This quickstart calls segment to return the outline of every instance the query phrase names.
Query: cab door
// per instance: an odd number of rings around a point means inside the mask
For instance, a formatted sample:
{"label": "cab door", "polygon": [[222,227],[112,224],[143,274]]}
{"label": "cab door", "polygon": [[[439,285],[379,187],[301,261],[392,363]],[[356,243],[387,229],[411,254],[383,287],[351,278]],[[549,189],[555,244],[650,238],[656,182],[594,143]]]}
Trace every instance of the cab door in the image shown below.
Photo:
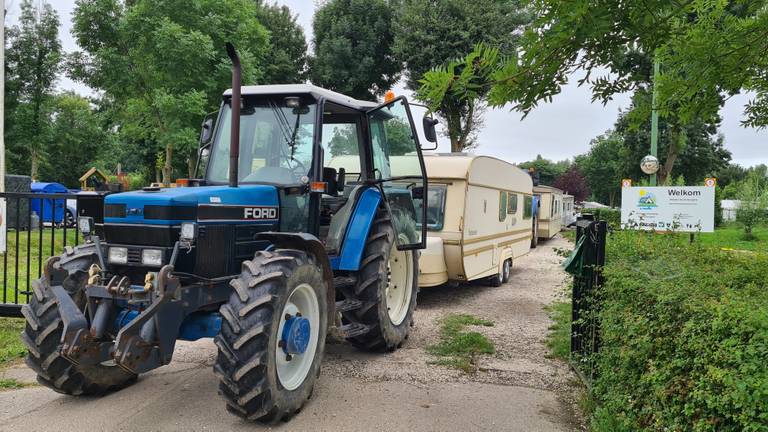
{"label": "cab door", "polygon": [[426,224],[421,222],[426,220],[426,206],[422,205],[418,214],[413,199],[423,199],[427,193],[427,180],[418,135],[415,129],[407,100],[402,96],[367,112],[368,126],[371,145],[369,165],[370,163],[372,180],[379,184],[389,210],[397,237],[397,247],[401,250],[426,248]]}

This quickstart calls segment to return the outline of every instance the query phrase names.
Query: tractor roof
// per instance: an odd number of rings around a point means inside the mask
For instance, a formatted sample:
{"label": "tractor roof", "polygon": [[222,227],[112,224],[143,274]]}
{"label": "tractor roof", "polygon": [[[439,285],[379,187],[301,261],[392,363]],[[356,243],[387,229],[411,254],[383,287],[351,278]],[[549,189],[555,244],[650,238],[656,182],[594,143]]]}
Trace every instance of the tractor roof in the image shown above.
{"label": "tractor roof", "polygon": [[[256,95],[286,95],[309,94],[318,99],[322,97],[327,101],[352,108],[358,110],[364,111],[378,106],[378,103],[374,102],[357,100],[342,94],[309,84],[282,84],[278,85],[268,85],[242,86],[241,93],[243,96]],[[231,89],[224,91],[224,96],[231,96]]]}

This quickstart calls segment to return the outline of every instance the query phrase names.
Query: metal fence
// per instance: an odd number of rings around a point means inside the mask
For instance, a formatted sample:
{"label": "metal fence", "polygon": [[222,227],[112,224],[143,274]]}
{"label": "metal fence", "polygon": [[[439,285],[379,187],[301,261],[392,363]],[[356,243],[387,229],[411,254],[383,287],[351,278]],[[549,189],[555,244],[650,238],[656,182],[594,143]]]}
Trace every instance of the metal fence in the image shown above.
{"label": "metal fence", "polygon": [[605,250],[607,230],[607,223],[603,221],[595,221],[581,218],[577,223],[576,239],[577,245],[583,239],[579,266],[574,275],[572,290],[571,356],[571,361],[574,367],[584,381],[588,384],[592,382],[596,375],[595,354],[600,350],[600,330],[598,318],[598,313],[600,305],[600,289],[603,284],[603,277],[602,270],[605,264]]}
{"label": "metal fence", "polygon": [[4,199],[6,204],[5,220],[6,250],[2,255],[2,297],[0,301],[0,316],[21,316],[21,305],[27,303],[32,294],[30,282],[41,277],[45,261],[50,257],[61,254],[66,246],[74,246],[82,242],[76,222],[80,195],[59,193],[54,194],[9,192],[0,194],[0,198]]}

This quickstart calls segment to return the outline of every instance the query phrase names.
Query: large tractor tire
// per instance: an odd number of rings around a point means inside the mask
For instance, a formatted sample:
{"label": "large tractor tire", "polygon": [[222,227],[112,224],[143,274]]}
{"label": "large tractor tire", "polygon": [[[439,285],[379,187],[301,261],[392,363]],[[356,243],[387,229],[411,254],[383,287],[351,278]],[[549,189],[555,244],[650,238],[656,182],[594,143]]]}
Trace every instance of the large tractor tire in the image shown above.
{"label": "large tractor tire", "polygon": [[220,380],[220,393],[226,400],[228,411],[244,418],[270,424],[288,420],[297,413],[311,396],[319,373],[324,350],[328,319],[327,300],[328,289],[321,268],[312,257],[299,250],[280,249],[275,251],[258,251],[253,260],[244,262],[239,276],[231,282],[233,291],[227,303],[219,309],[223,318],[221,333],[214,339],[219,351],[213,370]]}
{"label": "large tractor tire", "polygon": [[370,229],[354,286],[341,291],[347,302],[353,302],[361,306],[342,313],[344,324],[352,324],[369,329],[364,333],[346,339],[353,345],[361,349],[377,352],[392,351],[400,347],[408,335],[413,319],[418,290],[418,256],[415,250],[401,251],[397,249],[395,238],[396,234],[387,211],[382,208],[378,213]]}
{"label": "large tractor tire", "polygon": [[47,265],[53,274],[32,282],[33,294],[28,305],[23,306],[22,312],[26,319],[26,326],[21,338],[28,349],[26,364],[37,373],[37,379],[39,383],[61,393],[72,395],[98,395],[119,389],[135,381],[138,376],[114,364],[86,365],[77,365],[60,355],[63,325],[55,298],[51,291],[52,286],[59,285],[63,286],[83,312],[86,302],[84,288],[87,280],[89,267],[97,261],[94,245],[89,244],[72,248],[68,247],[62,256],[53,258]]}

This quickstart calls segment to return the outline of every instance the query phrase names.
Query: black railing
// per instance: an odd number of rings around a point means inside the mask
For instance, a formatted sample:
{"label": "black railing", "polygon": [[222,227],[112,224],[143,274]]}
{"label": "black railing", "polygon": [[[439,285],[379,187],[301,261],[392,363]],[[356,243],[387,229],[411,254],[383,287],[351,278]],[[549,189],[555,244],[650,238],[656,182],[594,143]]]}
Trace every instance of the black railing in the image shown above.
{"label": "black railing", "polygon": [[31,283],[42,276],[43,266],[49,257],[61,254],[65,247],[78,245],[82,241],[76,221],[78,214],[78,200],[82,195],[59,193],[23,193],[10,192],[0,193],[0,197],[6,202],[5,220],[6,249],[2,256],[2,292],[0,300],[0,316],[21,316],[21,305],[27,303],[32,293]]}
{"label": "black railing", "polygon": [[571,361],[574,367],[584,381],[589,384],[594,380],[597,370],[595,362],[595,355],[600,349],[600,331],[598,315],[600,304],[600,289],[603,284],[603,275],[602,270],[605,264],[605,252],[607,229],[607,223],[603,221],[595,221],[584,218],[577,222],[576,242],[578,246],[582,239],[580,260],[578,268],[574,273],[572,292],[571,354]]}

